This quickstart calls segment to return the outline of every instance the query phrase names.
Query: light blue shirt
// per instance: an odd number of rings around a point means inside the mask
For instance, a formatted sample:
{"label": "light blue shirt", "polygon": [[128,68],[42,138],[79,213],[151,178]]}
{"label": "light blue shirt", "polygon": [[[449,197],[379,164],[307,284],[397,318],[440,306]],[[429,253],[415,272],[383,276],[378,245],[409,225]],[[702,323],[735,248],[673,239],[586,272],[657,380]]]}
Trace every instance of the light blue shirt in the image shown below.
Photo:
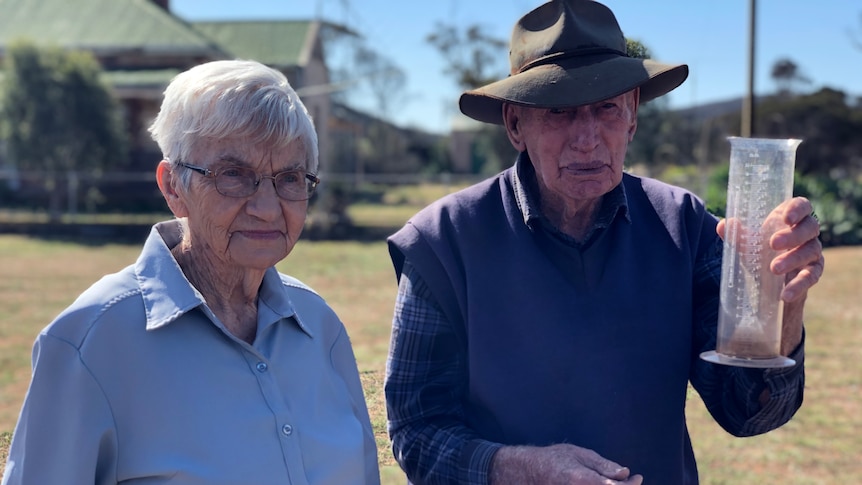
{"label": "light blue shirt", "polygon": [[136,264],[102,279],[85,292],[37,337],[33,351],[33,375],[11,446],[2,485],[119,484],[249,485],[286,484],[379,484],[376,445],[351,345],[343,324],[320,296],[297,280],[270,268],[266,273],[259,293],[257,334],[253,346],[234,337],[214,315],[199,292],[187,280],[169,250],[180,241],[177,221],[155,225]]}

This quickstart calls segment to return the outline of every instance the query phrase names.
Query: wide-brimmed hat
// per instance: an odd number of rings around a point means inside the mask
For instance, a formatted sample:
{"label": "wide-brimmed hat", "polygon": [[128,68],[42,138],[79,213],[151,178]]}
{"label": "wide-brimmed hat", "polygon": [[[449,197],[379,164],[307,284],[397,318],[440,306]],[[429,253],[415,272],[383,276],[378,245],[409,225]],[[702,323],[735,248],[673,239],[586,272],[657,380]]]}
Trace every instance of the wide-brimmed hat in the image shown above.
{"label": "wide-brimmed hat", "polygon": [[528,13],[517,22],[513,30],[510,46],[510,75],[504,79],[462,94],[459,103],[461,111],[466,115],[482,122],[502,124],[502,104],[506,103],[539,108],[556,108],[582,106],[617,96],[640,86],[640,101],[644,102],[662,96],[680,85],[688,75],[688,66],[684,64],[664,64],[648,59],[631,58],[626,55],[626,40],[613,13],[604,5],[591,0],[553,0]]}

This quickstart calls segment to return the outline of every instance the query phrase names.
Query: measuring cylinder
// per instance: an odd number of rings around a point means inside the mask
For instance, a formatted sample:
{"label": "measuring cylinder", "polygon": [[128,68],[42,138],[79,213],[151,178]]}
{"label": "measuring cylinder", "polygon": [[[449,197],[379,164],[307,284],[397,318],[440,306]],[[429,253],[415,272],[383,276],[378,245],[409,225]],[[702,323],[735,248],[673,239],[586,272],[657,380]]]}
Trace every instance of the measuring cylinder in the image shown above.
{"label": "measuring cylinder", "polygon": [[704,360],[727,365],[762,368],[790,366],[796,364],[793,360],[780,355],[783,305],[779,297],[784,287],[785,276],[771,273],[770,262],[782,252],[773,250],[770,245],[770,238],[776,231],[786,227],[782,215],[773,211],[777,206],[792,197],[793,180],[796,150],[801,141],[796,139],[767,139],[728,137],[731,148],[720,293],[720,302],[716,351],[704,352],[701,356]]}

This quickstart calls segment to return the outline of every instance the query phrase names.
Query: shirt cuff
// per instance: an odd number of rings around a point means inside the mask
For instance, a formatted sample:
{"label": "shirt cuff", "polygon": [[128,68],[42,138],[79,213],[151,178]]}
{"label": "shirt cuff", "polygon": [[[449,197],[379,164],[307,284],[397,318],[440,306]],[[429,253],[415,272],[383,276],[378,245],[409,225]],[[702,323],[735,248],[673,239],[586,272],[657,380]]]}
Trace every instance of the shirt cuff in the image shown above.
{"label": "shirt cuff", "polygon": [[779,379],[785,381],[789,379],[791,375],[801,372],[804,367],[804,355],[805,331],[803,327],[802,335],[800,342],[794,350],[787,357],[795,361],[794,365],[782,368],[770,368],[765,370],[763,374],[764,381],[769,385],[770,381],[775,381]]}
{"label": "shirt cuff", "polygon": [[[799,344],[788,357],[796,361],[794,365],[782,368],[770,368],[746,375],[749,380],[758,384],[749,386],[750,392],[748,397],[749,409],[752,415],[747,424],[747,428],[761,428],[765,422],[788,420],[801,404],[802,392],[804,385],[804,350],[805,334],[803,329],[802,339]],[[760,403],[760,397],[764,390],[769,390],[769,400],[762,407]]]}
{"label": "shirt cuff", "polygon": [[459,475],[460,475],[460,483],[464,484],[487,485],[489,482],[492,460],[497,451],[504,445],[481,439],[474,439],[467,442],[462,451]]}

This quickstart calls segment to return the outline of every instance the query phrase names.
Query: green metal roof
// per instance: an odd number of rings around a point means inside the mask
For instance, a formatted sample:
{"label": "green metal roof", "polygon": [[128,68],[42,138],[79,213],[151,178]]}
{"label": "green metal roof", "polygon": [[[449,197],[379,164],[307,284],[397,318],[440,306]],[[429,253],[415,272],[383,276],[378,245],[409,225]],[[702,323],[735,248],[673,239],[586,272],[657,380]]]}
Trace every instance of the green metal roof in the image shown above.
{"label": "green metal roof", "polygon": [[282,21],[239,21],[193,22],[192,26],[213,40],[235,58],[252,59],[268,65],[281,67],[306,64],[305,57],[310,30],[316,25],[313,21],[298,21],[284,20]]}
{"label": "green metal roof", "polygon": [[131,50],[139,50],[143,52],[158,52],[211,55],[221,51],[210,40],[181,20],[160,8],[149,0],[0,0],[0,50],[17,38],[26,38],[38,43],[49,43],[63,47],[85,49],[97,52]]}
{"label": "green metal roof", "polygon": [[[26,39],[36,43],[89,51],[97,55],[108,55],[115,53],[144,56],[148,54],[186,57],[200,59],[238,58],[251,59],[279,68],[304,65],[314,44],[309,44],[319,23],[307,20],[215,21],[189,23],[162,9],[150,0],[0,0],[0,55],[13,40]],[[162,89],[184,66],[171,65],[166,69],[160,68],[127,70],[109,69],[102,73],[105,80],[116,88]]]}

